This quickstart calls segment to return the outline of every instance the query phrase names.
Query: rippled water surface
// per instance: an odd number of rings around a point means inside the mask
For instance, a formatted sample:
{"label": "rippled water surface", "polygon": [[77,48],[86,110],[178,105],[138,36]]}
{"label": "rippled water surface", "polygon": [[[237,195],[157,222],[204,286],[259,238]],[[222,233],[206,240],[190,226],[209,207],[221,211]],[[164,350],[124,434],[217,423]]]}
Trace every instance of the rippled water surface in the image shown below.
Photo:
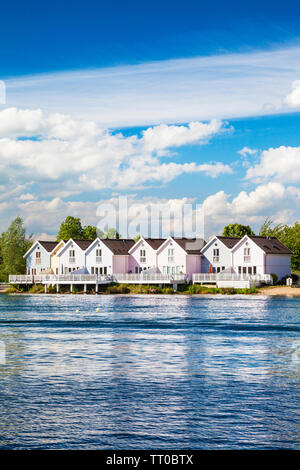
{"label": "rippled water surface", "polygon": [[0,448],[137,449],[300,448],[300,298],[268,298],[251,296],[212,297],[164,296],[92,296],[66,295],[16,296],[0,295],[0,342],[7,355],[0,365]]}

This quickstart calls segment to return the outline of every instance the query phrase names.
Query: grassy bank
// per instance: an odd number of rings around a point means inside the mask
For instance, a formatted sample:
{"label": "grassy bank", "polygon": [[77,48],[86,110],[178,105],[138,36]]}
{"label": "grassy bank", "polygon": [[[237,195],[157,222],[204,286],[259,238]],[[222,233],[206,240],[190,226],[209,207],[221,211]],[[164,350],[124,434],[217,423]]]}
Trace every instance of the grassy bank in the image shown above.
{"label": "grassy bank", "polygon": [[[256,288],[247,289],[223,288],[210,287],[197,285],[179,285],[176,294],[171,286],[161,287],[153,285],[131,284],[109,284],[107,285],[99,285],[99,289],[98,294],[127,294],[131,295],[138,294],[151,294],[178,295],[217,294],[229,295],[238,294],[253,294],[258,292]],[[26,286],[20,286],[12,285],[7,291],[7,293],[23,293],[44,294],[44,286],[36,284],[29,288]],[[73,286],[72,294],[84,294],[83,286]],[[60,293],[71,294],[69,286],[60,286]],[[57,293],[56,286],[49,285],[47,289],[47,294]],[[88,285],[87,294],[95,294],[95,288]]]}

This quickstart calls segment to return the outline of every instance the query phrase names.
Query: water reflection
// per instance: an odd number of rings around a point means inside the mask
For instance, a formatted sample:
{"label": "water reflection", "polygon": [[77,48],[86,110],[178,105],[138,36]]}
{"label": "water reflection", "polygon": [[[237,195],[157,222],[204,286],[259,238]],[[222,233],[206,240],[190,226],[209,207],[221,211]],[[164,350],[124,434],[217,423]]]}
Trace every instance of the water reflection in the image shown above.
{"label": "water reflection", "polygon": [[295,355],[295,345],[299,338],[298,314],[300,302],[294,299],[268,299],[252,297],[236,297],[140,296],[134,297],[100,296],[0,296],[0,337],[7,345],[7,364],[0,368],[0,446],[7,448],[195,448],[267,448],[288,447],[299,448],[299,363]]}

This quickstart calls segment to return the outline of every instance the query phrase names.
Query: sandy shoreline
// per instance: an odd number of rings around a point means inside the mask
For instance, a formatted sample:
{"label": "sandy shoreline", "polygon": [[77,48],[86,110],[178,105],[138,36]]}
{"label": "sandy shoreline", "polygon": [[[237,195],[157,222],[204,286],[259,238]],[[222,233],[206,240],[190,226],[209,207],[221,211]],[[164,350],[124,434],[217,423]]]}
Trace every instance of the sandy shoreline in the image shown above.
{"label": "sandy shoreline", "polygon": [[300,287],[294,288],[293,288],[289,286],[269,286],[271,287],[260,288],[258,294],[258,295],[279,296],[300,296]]}

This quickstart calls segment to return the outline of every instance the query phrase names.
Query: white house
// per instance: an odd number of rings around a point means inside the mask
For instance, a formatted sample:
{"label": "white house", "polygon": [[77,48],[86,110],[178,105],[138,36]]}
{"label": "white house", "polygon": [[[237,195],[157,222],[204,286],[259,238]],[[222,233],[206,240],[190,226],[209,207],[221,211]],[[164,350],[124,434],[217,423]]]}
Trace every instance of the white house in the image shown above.
{"label": "white house", "polygon": [[128,273],[129,267],[129,251],[135,243],[134,240],[128,239],[101,239],[97,238],[87,247],[85,254],[86,259],[85,266],[90,274],[105,275],[111,275],[115,273]]}
{"label": "white house", "polygon": [[24,258],[26,258],[26,273],[29,275],[33,275],[45,273],[50,272],[51,268],[51,255],[59,243],[55,241],[35,241],[28,251],[24,254]]}
{"label": "white house", "polygon": [[153,269],[157,270],[157,251],[160,247],[166,240],[159,238],[147,238],[141,237],[131,248],[129,251],[130,258],[129,261],[129,268],[128,272],[133,273],[139,273],[144,270]]}
{"label": "white house", "polygon": [[274,237],[245,236],[245,238],[214,236],[206,243],[203,239],[170,237],[166,239],[142,238],[135,243],[132,239],[99,239],[93,240],[71,239],[65,242],[45,241],[36,241],[24,256],[26,260],[26,271],[27,275],[52,274],[66,274],[85,268],[91,274],[102,275],[125,274],[137,274],[146,270],[150,270],[163,274],[185,274],[190,280],[194,274],[209,273],[219,273],[226,270],[239,275],[257,275],[276,274],[279,279],[291,273],[291,250]]}
{"label": "white house", "polygon": [[291,259],[292,251],[282,243],[275,237],[246,236],[246,235],[236,243],[232,250],[232,265],[236,273],[241,274],[276,274],[279,280],[285,276],[291,274]]}
{"label": "white house", "polygon": [[57,253],[57,255],[59,258],[59,274],[66,274],[86,267],[85,258],[85,250],[92,244],[93,240],[69,239],[60,249]]}
{"label": "white house", "polygon": [[201,250],[202,255],[201,266],[201,273],[207,273],[210,271],[213,273],[218,273],[233,266],[232,261],[232,248],[242,239],[236,237],[213,236]]}
{"label": "white house", "polygon": [[205,244],[204,239],[168,237],[157,251],[157,266],[159,271],[163,274],[186,274],[190,279],[193,273],[198,273],[201,269],[201,250]]}

